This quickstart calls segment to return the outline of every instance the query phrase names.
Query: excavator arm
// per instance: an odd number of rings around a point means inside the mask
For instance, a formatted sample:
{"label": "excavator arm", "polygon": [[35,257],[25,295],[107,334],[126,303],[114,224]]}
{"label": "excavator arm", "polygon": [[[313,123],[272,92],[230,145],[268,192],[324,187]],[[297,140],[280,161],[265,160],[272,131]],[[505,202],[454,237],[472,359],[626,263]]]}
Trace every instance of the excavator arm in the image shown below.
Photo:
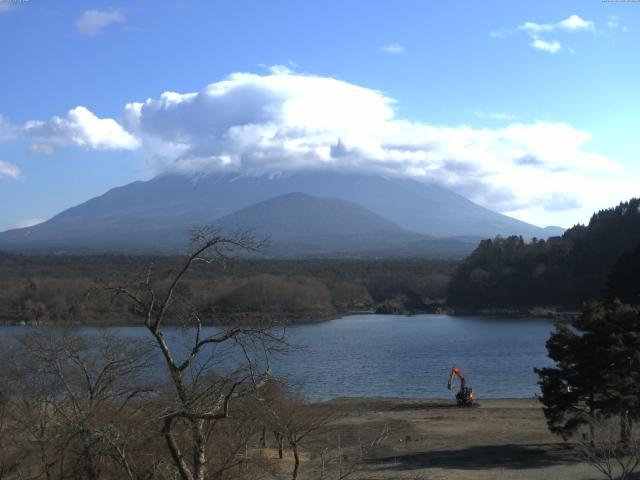
{"label": "excavator arm", "polygon": [[475,396],[472,389],[469,387],[467,385],[466,379],[462,370],[455,366],[451,370],[448,381],[448,389],[451,390],[453,381],[456,376],[459,378],[461,384],[460,389],[456,395],[456,399],[458,407],[472,406],[475,399]]}
{"label": "excavator arm", "polygon": [[461,389],[464,389],[466,385],[466,381],[463,373],[462,370],[455,366],[454,366],[451,371],[448,382],[448,389],[450,390],[452,386],[452,382],[456,376],[460,379],[461,385]]}

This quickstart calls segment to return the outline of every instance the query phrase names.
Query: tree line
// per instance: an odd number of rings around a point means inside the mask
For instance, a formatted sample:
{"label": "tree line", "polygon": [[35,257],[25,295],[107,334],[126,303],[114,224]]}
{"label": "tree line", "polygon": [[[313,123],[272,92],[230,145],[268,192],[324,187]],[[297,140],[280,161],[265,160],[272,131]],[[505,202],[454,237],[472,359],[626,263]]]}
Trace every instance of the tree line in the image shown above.
{"label": "tree line", "polygon": [[[321,320],[354,311],[374,310],[381,305],[391,305],[399,311],[418,311],[433,302],[442,301],[455,263],[448,261],[414,260],[270,260],[230,259],[223,264],[196,264],[190,275],[181,285],[182,292],[201,310],[204,323],[248,323],[269,317],[286,322]],[[153,264],[158,271],[169,271],[179,262],[179,257],[162,257],[107,255],[80,256],[18,255],[0,252],[0,321],[14,323],[87,324],[135,322],[135,313],[119,300],[103,295],[87,300],[85,292],[94,286],[110,282],[123,281],[133,276],[143,274],[148,265]]]}
{"label": "tree line", "polygon": [[[447,298],[453,306],[486,307],[579,306],[588,299],[604,300],[609,295],[610,282],[626,283],[633,275],[623,272],[624,268],[633,270],[629,262],[640,242],[640,199],[632,199],[615,207],[595,213],[587,226],[578,225],[568,230],[560,237],[552,237],[547,240],[533,239],[528,242],[521,237],[514,236],[482,241],[474,252],[458,266],[448,287]],[[618,282],[617,276],[626,278]],[[612,278],[614,267],[617,273]]]}
{"label": "tree line", "polygon": [[[568,322],[558,322],[545,346],[555,366],[535,369],[538,376],[544,413],[550,430],[567,440],[571,439],[580,457],[609,479],[628,479],[640,465],[640,432],[637,426],[640,416],[640,243],[639,201],[635,199],[595,215],[588,226],[576,228],[560,240],[573,243],[562,261],[558,262],[567,274],[566,281],[572,282],[583,274],[583,280],[564,290],[560,295],[565,295],[573,288],[573,295],[582,292],[584,304],[581,314]],[[561,284],[554,284],[554,288],[563,288]]]}

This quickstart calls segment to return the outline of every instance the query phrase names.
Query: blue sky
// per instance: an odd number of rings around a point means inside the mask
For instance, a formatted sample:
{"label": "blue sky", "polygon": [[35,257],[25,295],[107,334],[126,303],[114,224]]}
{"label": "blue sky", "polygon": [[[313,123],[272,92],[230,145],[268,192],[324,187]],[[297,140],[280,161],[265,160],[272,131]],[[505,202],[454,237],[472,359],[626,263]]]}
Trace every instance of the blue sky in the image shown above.
{"label": "blue sky", "polygon": [[[149,178],[164,170],[235,169],[241,172],[260,173],[305,168],[369,169],[440,182],[488,207],[540,225],[569,225],[587,221],[591,212],[638,194],[640,171],[638,164],[640,111],[640,3],[588,1],[487,2],[384,1],[132,1],[128,2],[31,0],[15,3],[0,0],[0,206],[0,230],[40,221],[118,185]],[[146,107],[125,107],[151,98]],[[254,116],[267,107],[272,116]],[[219,102],[198,102],[213,95]],[[173,97],[160,97],[165,92],[177,92]],[[270,135],[273,141],[254,140]]]}

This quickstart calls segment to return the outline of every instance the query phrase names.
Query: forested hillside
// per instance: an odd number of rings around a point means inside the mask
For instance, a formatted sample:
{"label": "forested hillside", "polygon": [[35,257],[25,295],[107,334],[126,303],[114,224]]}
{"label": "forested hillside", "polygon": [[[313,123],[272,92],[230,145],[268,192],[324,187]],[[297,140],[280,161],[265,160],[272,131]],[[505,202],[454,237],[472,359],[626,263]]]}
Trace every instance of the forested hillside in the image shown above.
{"label": "forested hillside", "polygon": [[629,261],[621,260],[621,256],[631,254],[640,243],[640,199],[636,198],[612,208],[595,213],[587,226],[579,225],[567,230],[563,236],[525,242],[522,237],[515,236],[482,241],[477,248],[457,269],[448,289],[448,302],[453,305],[472,307],[578,306],[587,299],[599,299],[613,295],[608,278],[618,261],[617,289],[633,276],[625,268]]}
{"label": "forested hillside", "polygon": [[[208,323],[249,322],[267,320],[291,322],[324,320],[351,311],[372,310],[406,313],[424,311],[434,302],[443,301],[447,284],[455,267],[455,262],[420,260],[249,260],[245,259],[221,264],[198,264],[186,279],[183,288],[190,301],[204,315],[203,320]],[[103,285],[122,285],[145,277],[149,266],[153,264],[153,274],[161,278],[179,262],[177,257],[126,256],[120,255],[68,256],[17,255],[0,252],[0,323],[129,323],[139,321],[131,311],[98,290],[87,296],[92,287]]]}

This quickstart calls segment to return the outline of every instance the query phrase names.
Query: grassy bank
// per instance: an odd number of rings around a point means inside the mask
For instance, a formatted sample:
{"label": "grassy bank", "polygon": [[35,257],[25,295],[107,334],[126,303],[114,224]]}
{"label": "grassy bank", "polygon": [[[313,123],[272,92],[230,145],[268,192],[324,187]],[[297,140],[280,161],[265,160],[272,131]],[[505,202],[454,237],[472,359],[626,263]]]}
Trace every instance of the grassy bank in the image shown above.
{"label": "grassy bank", "polygon": [[589,466],[578,462],[572,449],[558,437],[548,432],[540,403],[535,399],[501,399],[479,400],[475,408],[456,408],[454,399],[438,400],[375,398],[341,398],[327,402],[336,413],[335,418],[326,428],[335,434],[340,433],[342,448],[353,451],[359,449],[359,439],[376,439],[379,432],[387,432],[382,441],[368,452],[367,460],[356,478],[379,479],[436,479],[459,480],[520,479],[531,480],[554,479],[585,479],[598,477]]}

